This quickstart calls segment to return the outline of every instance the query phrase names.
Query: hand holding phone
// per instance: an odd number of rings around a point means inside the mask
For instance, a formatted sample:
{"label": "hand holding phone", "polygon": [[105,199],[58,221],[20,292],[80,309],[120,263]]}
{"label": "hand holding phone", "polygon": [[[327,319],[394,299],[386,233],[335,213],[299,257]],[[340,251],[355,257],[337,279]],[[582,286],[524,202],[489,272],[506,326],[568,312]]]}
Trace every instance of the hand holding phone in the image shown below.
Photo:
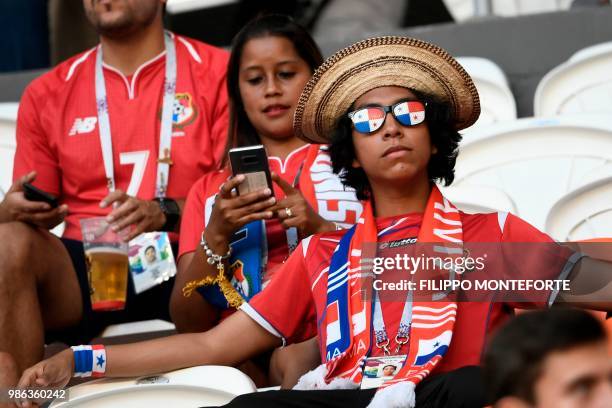
{"label": "hand holding phone", "polygon": [[25,198],[30,201],[40,201],[49,204],[51,208],[55,208],[59,205],[58,201],[56,197],[36,187],[29,183],[26,182],[22,184]]}
{"label": "hand holding phone", "polygon": [[68,206],[65,204],[59,205],[57,198],[35,187],[31,184],[36,177],[36,172],[32,171],[15,181],[7,192],[4,198],[0,203],[0,222],[19,221],[50,229],[62,222],[68,211]]}
{"label": "hand holding phone", "polygon": [[266,153],[263,145],[257,145],[238,148],[230,149],[229,154],[230,163],[233,175],[241,174],[245,174],[245,179],[237,188],[239,196],[255,191],[268,188],[273,192],[273,186]]}

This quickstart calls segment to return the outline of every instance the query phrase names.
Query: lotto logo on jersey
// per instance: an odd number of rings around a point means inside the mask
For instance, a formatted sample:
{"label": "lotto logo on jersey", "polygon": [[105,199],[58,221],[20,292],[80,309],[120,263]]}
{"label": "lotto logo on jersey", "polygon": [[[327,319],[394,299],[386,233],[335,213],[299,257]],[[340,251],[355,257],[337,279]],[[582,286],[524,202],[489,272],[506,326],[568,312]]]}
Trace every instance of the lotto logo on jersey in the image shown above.
{"label": "lotto logo on jersey", "polygon": [[83,134],[92,132],[95,128],[97,121],[97,117],[86,117],[84,118],[76,118],[69,132],[69,136],[74,136],[78,134]]}

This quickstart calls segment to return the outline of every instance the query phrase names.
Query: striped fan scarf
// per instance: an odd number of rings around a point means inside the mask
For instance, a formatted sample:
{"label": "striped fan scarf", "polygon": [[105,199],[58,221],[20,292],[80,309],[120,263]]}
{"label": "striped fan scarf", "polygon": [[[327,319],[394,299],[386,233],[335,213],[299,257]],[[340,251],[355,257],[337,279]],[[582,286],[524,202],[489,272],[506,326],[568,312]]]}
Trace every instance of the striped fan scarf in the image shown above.
{"label": "striped fan scarf", "polygon": [[[361,382],[363,365],[371,346],[372,314],[371,280],[362,278],[371,275],[366,259],[361,257],[364,243],[373,244],[377,242],[377,232],[375,220],[370,202],[368,202],[358,223],[343,236],[332,258],[328,276],[327,303],[325,317],[327,362],[301,379],[296,389],[315,388],[357,388]],[[430,373],[442,358],[450,345],[456,314],[456,303],[445,301],[432,302],[415,301],[412,308],[413,312],[409,336],[409,352],[404,366],[393,379],[385,383],[377,393],[370,406],[397,406],[414,407],[414,387]],[[441,243],[433,246],[434,255],[446,258],[460,256],[462,239],[462,227],[459,212],[434,186],[430,194],[418,236],[419,243]],[[398,399],[399,394],[403,402],[399,405],[391,402]],[[444,243],[450,244],[445,248]]]}

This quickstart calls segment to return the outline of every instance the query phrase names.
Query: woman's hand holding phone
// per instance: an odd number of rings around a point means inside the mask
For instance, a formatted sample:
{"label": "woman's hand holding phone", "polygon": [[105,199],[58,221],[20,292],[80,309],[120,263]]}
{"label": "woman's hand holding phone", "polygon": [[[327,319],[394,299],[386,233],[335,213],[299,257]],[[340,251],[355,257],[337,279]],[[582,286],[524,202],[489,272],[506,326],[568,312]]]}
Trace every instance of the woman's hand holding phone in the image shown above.
{"label": "woman's hand holding phone", "polygon": [[263,189],[251,192],[241,195],[237,195],[234,190],[245,180],[244,174],[239,174],[225,182],[221,187],[218,195],[215,200],[210,219],[205,231],[205,237],[210,248],[216,253],[224,253],[227,251],[232,234],[241,227],[253,221],[273,218],[274,214],[272,208],[276,202],[272,191],[268,188]]}
{"label": "woman's hand holding phone", "polygon": [[336,230],[335,224],[322,218],[310,205],[299,190],[283,179],[277,173],[271,173],[272,181],[282,189],[286,196],[275,205],[273,209],[285,229],[297,227],[300,240],[315,233],[319,233]]}

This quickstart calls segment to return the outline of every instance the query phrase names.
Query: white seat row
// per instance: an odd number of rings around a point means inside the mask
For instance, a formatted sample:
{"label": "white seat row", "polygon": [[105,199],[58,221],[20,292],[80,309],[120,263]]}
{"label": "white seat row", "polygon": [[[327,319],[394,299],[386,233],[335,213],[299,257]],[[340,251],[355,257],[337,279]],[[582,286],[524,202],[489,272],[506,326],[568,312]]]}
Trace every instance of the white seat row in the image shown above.
{"label": "white seat row", "polygon": [[[446,189],[450,199],[456,201],[459,207],[469,211],[486,209],[512,212],[560,240],[573,239],[597,238],[611,229],[574,232],[568,227],[557,227],[557,213],[575,205],[577,213],[571,217],[586,219],[603,212],[602,206],[612,208],[612,200],[597,201],[583,200],[583,195],[597,188],[600,195],[602,184],[611,183],[612,171],[612,121],[608,115],[598,115],[594,114],[545,118],[526,118],[470,130],[461,145],[456,167],[456,177],[452,187]],[[575,221],[573,228],[583,221]]]}
{"label": "white seat row", "polygon": [[222,366],[199,366],[146,377],[123,379],[101,379],[74,386],[69,389],[69,399],[52,403],[50,408],[65,408],[80,407],[97,408],[120,407],[128,408],[143,407],[158,407],[189,408],[201,406],[218,406],[226,404],[238,395],[257,391],[255,385],[247,375],[234,368]]}
{"label": "white seat row", "polygon": [[583,113],[605,113],[612,114],[612,41],[588,47],[577,52],[567,61],[552,70],[542,78],[536,90],[534,101],[534,111],[536,116],[544,116]]}
{"label": "white seat row", "polygon": [[573,0],[443,0],[446,6],[455,21],[461,22],[473,18],[482,17],[491,15],[507,17],[538,13],[560,11],[569,9]]}

